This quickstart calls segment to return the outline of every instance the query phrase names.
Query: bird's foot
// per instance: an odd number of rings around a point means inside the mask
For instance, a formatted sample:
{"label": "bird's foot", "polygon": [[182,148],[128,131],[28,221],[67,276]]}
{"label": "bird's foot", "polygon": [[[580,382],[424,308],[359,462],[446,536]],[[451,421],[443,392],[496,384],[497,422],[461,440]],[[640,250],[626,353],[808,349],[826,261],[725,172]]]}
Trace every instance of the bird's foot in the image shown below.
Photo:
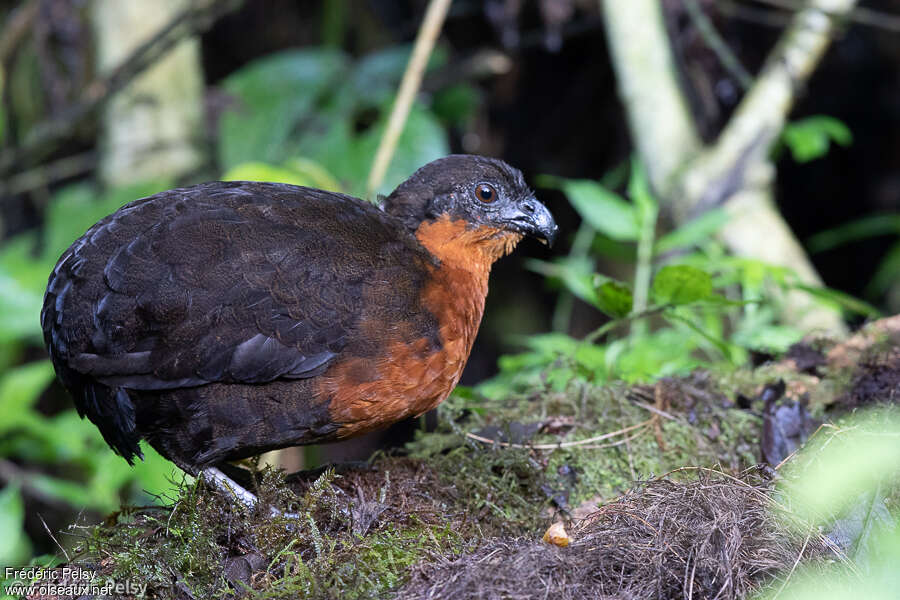
{"label": "bird's foot", "polygon": [[[209,467],[204,469],[200,473],[205,481],[209,483],[227,497],[235,500],[249,510],[254,509],[260,501],[257,496],[233,480],[218,468],[214,467]],[[270,506],[269,511],[271,517],[282,517],[291,519],[300,517],[295,513],[288,513]]]}

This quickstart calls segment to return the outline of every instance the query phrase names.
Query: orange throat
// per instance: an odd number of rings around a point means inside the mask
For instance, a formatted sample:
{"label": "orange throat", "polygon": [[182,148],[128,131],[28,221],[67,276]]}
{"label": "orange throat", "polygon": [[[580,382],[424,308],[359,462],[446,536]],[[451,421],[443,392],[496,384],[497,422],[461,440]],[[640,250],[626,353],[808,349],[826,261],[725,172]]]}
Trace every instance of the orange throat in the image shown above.
{"label": "orange throat", "polygon": [[477,227],[469,227],[464,220],[451,220],[446,214],[435,221],[422,223],[416,231],[416,236],[420,243],[434,256],[441,261],[442,266],[457,268],[469,271],[474,275],[482,276],[486,279],[492,264],[501,257],[511,252],[522,238],[522,234],[484,225]]}
{"label": "orange throat", "polygon": [[[331,413],[333,420],[342,425],[338,437],[349,437],[386,426],[410,416],[418,416],[435,407],[447,397],[456,385],[467,361],[482,318],[488,286],[488,278],[492,263],[512,250],[523,235],[487,226],[471,228],[462,220],[455,221],[444,216],[436,221],[421,224],[416,233],[417,240],[441,263],[430,271],[428,280],[422,292],[422,306],[437,319],[442,347],[433,351],[426,351],[429,345],[426,339],[408,340],[398,339],[388,344],[382,357],[367,366],[376,368],[377,376],[353,386],[330,385]],[[350,363],[336,373],[329,373],[333,385],[344,379],[351,369],[363,366]]]}

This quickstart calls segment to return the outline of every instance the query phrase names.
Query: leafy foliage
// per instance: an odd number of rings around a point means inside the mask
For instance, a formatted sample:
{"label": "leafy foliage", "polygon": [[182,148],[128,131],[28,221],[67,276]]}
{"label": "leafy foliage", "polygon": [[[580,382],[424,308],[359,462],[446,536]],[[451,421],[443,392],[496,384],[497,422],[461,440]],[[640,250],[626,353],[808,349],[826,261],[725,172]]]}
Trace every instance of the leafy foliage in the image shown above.
{"label": "leafy foliage", "polygon": [[[377,52],[355,62],[338,50],[322,48],[286,51],[259,59],[227,78],[223,85],[235,102],[223,116],[220,126],[219,161],[228,179],[247,178],[318,186],[363,195],[367,173],[384,128],[394,91],[408,60],[409,48],[404,46]],[[379,193],[387,193],[418,167],[449,152],[446,136],[438,114],[417,103],[411,111],[394,157]],[[459,119],[473,104],[469,93],[463,101],[445,97],[443,107],[451,119]],[[446,61],[442,52],[432,56],[432,67]],[[457,94],[467,94],[468,87],[457,89]]]}
{"label": "leafy foliage", "polygon": [[835,118],[823,115],[816,115],[788,123],[783,129],[781,138],[790,150],[795,161],[802,163],[811,161],[821,157],[829,152],[831,141],[841,146],[849,146],[852,142],[852,134],[847,126],[842,122]]}
{"label": "leafy foliage", "polygon": [[760,598],[774,598],[783,590],[786,597],[805,599],[861,597],[883,600],[896,597],[900,576],[896,568],[900,561],[900,513],[895,502],[900,490],[900,423],[895,410],[881,410],[865,414],[857,414],[838,424],[822,429],[788,465],[781,487],[783,500],[793,511],[824,531],[841,545],[847,557],[858,566],[858,570],[842,569],[837,565],[823,576],[820,572],[814,576],[810,566],[802,567],[797,574],[785,580],[784,589],[770,589]]}
{"label": "leafy foliage", "polygon": [[0,455],[25,465],[18,482],[5,488],[0,499],[0,522],[5,541],[0,547],[0,563],[13,564],[27,558],[30,545],[24,530],[23,494],[37,496],[47,502],[70,506],[73,511],[86,509],[107,512],[117,508],[123,497],[144,502],[169,489],[174,467],[149,448],[145,449],[146,460],[132,469],[120,458],[109,451],[98,430],[70,408],[48,416],[38,409],[38,401],[55,376],[50,360],[38,360],[15,366],[28,347],[42,346],[39,313],[48,276],[60,254],[95,222],[130,201],[170,187],[169,182],[150,182],[99,193],[87,184],[69,186],[57,192],[47,207],[42,237],[36,232],[24,233],[7,241],[0,249],[0,412],[4,417],[0,424]]}
{"label": "leafy foliage", "polygon": [[889,213],[865,217],[819,233],[811,237],[806,243],[811,252],[821,252],[830,250],[859,241],[882,236],[892,236],[897,239],[881,260],[871,280],[863,293],[871,299],[887,293],[896,282],[900,273],[900,214]]}
{"label": "leafy foliage", "polygon": [[[530,260],[525,264],[561,290],[561,296],[572,295],[608,316],[612,320],[580,341],[561,333],[524,339],[525,354],[500,358],[500,377],[477,388],[492,395],[517,378],[543,377],[554,386],[563,387],[573,378],[596,382],[615,380],[637,381],[686,372],[698,366],[732,366],[746,362],[749,351],[782,352],[806,333],[779,321],[778,291],[803,290],[835,308],[875,317],[879,311],[862,301],[832,289],[803,286],[791,270],[755,260],[727,255],[713,236],[729,217],[724,210],[711,211],[658,238],[654,237],[658,208],[640,164],[634,163],[625,198],[600,182],[543,176],[539,183],[562,190],[583,220],[569,254],[550,261]],[[620,281],[595,272],[593,252],[634,264],[634,283]],[[630,325],[629,335],[596,345],[614,330]],[[650,331],[647,320],[659,315],[667,325]],[[567,329],[568,317],[556,322],[557,329]],[[615,180],[615,172],[606,178],[607,183]]]}

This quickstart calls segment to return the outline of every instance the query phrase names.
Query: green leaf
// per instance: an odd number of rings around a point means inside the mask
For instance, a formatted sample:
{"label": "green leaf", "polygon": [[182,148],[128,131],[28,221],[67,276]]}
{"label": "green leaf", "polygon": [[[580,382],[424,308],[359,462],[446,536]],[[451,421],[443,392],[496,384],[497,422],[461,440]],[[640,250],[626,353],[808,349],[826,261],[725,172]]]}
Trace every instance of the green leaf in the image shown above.
{"label": "green leaf", "polygon": [[291,159],[286,162],[286,167],[295,172],[306,177],[310,182],[310,186],[328,191],[341,192],[342,188],[340,184],[330,172],[322,165],[310,159],[301,157],[297,157]]}
{"label": "green leaf", "polygon": [[432,107],[433,112],[446,124],[450,126],[460,127],[464,126],[471,116],[476,112],[482,101],[481,93],[474,85],[463,83],[446,88],[435,95]]}
{"label": "green leaf", "polygon": [[[365,193],[366,180],[379,142],[383,133],[386,121],[383,117],[361,134],[356,134],[353,130],[351,121],[341,117],[334,110],[326,117],[322,114],[321,128],[312,128],[302,136],[292,150],[292,154],[311,158],[320,164],[341,181],[347,192],[360,197]],[[396,186],[424,164],[449,153],[449,146],[445,131],[436,118],[421,105],[417,104],[412,107],[393,158],[381,186],[376,192],[382,194],[390,193]]]}
{"label": "green leaf", "polygon": [[341,52],[322,48],[286,51],[270,55],[250,63],[223,81],[223,88],[235,99],[220,119],[219,144],[219,162],[223,168],[227,169],[242,163],[256,161],[273,164],[278,164],[289,156],[289,141],[302,120],[310,116],[347,74],[348,61]]}
{"label": "green leaf", "polygon": [[[421,105],[414,105],[409,114],[395,152],[382,184],[375,193],[388,194],[420,167],[425,164],[450,153],[446,132],[437,119]],[[365,132],[354,149],[364,166],[363,171],[355,181],[360,182],[356,192],[361,196],[365,190],[365,182],[374,157],[383,134],[387,119],[385,115],[376,125]]]}
{"label": "green leaf", "polygon": [[693,332],[711,344],[726,358],[730,358],[733,354],[731,344],[707,331],[702,325],[695,323],[693,319],[677,313],[674,311],[668,311],[664,314],[667,320],[680,322]]}
{"label": "green leaf", "polygon": [[39,315],[43,299],[43,291],[50,268],[42,268],[41,264],[31,260],[23,265],[31,268],[31,272],[26,274],[24,280],[16,277],[0,265],[0,344],[25,338],[39,339],[41,334]]}
{"label": "green leaf", "polygon": [[[368,54],[357,61],[339,93],[340,99],[339,103],[343,106],[362,103],[369,106],[378,105],[392,101],[398,84],[407,66],[412,48],[411,44],[410,45],[389,46],[385,49]],[[446,64],[449,52],[439,44],[429,57],[426,72]]]}
{"label": "green leaf", "polygon": [[50,360],[43,360],[28,364],[6,372],[0,379],[0,414],[4,415],[0,422],[0,433],[12,430],[29,419],[34,419],[32,408],[37,399],[53,378],[54,373]]}
{"label": "green leaf", "polygon": [[880,261],[875,273],[866,288],[865,292],[867,296],[874,297],[888,292],[897,282],[900,271],[900,241],[891,247]]}
{"label": "green leaf", "polygon": [[650,184],[645,170],[641,162],[635,158],[632,162],[631,176],[629,180],[628,189],[629,196],[637,209],[644,217],[640,220],[643,222],[650,218],[654,219],[658,209],[658,203],[652,193],[650,188]]}
{"label": "green leaf", "polygon": [[791,478],[797,477],[790,487],[798,511],[819,522],[826,520],[857,500],[860,494],[874,489],[878,482],[887,477],[896,476],[900,470],[900,422],[895,415],[879,413],[866,420],[860,420],[851,427],[839,430],[827,430],[810,440],[799,460],[790,461],[788,473]]}
{"label": "green leaf", "polygon": [[833,117],[818,115],[795,121],[787,124],[782,133],[782,139],[790,149],[793,157],[798,162],[807,162],[825,155],[828,152],[831,140],[842,146],[846,146],[852,143],[852,134],[846,125]]}
{"label": "green leaf", "polygon": [[826,251],[841,245],[860,240],[886,235],[900,235],[900,214],[883,214],[865,217],[837,227],[816,234],[808,239],[807,245],[811,253]]}
{"label": "green leaf", "polygon": [[30,545],[24,530],[24,502],[20,492],[19,485],[14,483],[0,490],[0,530],[3,534],[0,538],[0,565],[13,565],[22,564],[27,558],[30,552]]}
{"label": "green leaf", "polygon": [[621,318],[626,316],[631,312],[633,304],[633,296],[631,291],[624,283],[606,278],[606,280],[596,287],[596,306],[607,315],[613,318]]}
{"label": "green leaf", "polygon": [[713,286],[711,276],[706,272],[695,267],[684,265],[664,266],[656,275],[651,286],[651,293],[658,304],[665,304],[682,305],[713,297]]}
{"label": "green leaf", "polygon": [[557,187],[563,191],[572,205],[582,218],[598,231],[616,240],[623,241],[636,241],[639,235],[639,225],[635,207],[618,195],[592,180],[562,179],[551,177],[544,177],[540,180],[549,187]]}
{"label": "green leaf", "polygon": [[814,287],[803,284],[795,283],[793,287],[803,290],[812,295],[835,304],[836,305],[853,313],[859,314],[869,318],[879,318],[883,315],[880,310],[868,303],[851,295],[831,288],[823,287]]}
{"label": "green leaf", "polygon": [[718,208],[706,212],[696,218],[659,238],[655,243],[654,254],[660,254],[683,248],[691,247],[704,243],[728,221],[729,215],[724,209]]}
{"label": "green leaf", "polygon": [[272,165],[260,162],[247,162],[234,166],[221,176],[223,181],[251,181],[284,183],[301,186],[315,187],[312,179],[305,174],[284,167]]}
{"label": "green leaf", "polygon": [[610,378],[619,378],[627,382],[648,381],[675,374],[686,373],[703,363],[693,354],[697,346],[695,338],[673,328],[664,328],[647,335],[629,339],[617,340],[609,345],[607,352],[615,358],[610,367]]}

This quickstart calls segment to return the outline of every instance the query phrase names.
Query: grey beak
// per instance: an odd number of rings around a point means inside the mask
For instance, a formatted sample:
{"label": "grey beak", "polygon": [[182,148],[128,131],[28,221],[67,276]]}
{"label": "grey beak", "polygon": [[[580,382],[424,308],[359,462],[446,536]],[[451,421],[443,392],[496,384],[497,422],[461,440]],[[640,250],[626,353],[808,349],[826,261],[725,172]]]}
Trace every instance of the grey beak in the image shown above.
{"label": "grey beak", "polygon": [[536,238],[547,246],[552,246],[558,236],[558,227],[551,213],[541,202],[532,197],[515,204],[508,209],[508,213],[502,216],[503,220],[508,223],[511,229]]}

